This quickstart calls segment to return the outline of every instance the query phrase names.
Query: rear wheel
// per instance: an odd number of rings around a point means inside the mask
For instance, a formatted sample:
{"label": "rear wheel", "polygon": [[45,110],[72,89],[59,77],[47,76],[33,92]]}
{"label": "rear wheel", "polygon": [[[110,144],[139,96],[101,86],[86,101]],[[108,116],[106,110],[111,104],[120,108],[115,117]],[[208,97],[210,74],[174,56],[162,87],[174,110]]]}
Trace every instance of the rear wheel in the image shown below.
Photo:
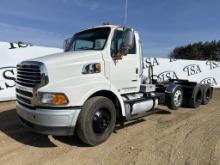
{"label": "rear wheel", "polygon": [[212,89],[210,85],[205,85],[207,84],[203,85],[202,86],[203,90],[203,94],[202,103],[204,105],[208,104],[211,99],[212,95]]}
{"label": "rear wheel", "polygon": [[111,100],[107,98],[99,96],[91,98],[92,99],[87,100],[81,111],[78,119],[76,131],[80,139],[85,143],[92,146],[97,145],[103,142],[108,139],[108,138],[111,134],[115,126],[116,118],[116,111],[114,105]]}
{"label": "rear wheel", "polygon": [[202,102],[202,99],[203,93],[201,85],[197,84],[194,88],[191,96],[189,99],[189,106],[192,108],[196,108],[200,106]]}
{"label": "rear wheel", "polygon": [[168,108],[175,110],[177,110],[180,106],[181,108],[181,106],[183,102],[183,92],[181,87],[179,86],[178,85],[172,93],[167,93],[166,96],[166,101]]}

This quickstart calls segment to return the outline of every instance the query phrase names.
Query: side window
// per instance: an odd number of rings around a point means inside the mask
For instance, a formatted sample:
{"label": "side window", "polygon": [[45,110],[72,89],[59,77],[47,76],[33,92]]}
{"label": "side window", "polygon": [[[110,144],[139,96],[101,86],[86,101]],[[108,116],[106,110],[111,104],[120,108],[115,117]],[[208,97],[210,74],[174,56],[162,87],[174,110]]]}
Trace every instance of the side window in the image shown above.
{"label": "side window", "polygon": [[104,39],[96,39],[95,41],[95,45],[94,49],[102,49],[104,47],[106,40]]}
{"label": "side window", "polygon": [[[120,49],[122,45],[122,38],[123,32],[121,31],[116,31],[113,38],[111,46],[111,55],[114,56]],[[128,54],[136,54],[136,42],[134,42],[134,44],[132,48],[130,49],[129,50]]]}
{"label": "side window", "polygon": [[134,41],[133,46],[131,49],[130,48],[128,53],[131,54],[136,54],[136,40],[134,35]]}

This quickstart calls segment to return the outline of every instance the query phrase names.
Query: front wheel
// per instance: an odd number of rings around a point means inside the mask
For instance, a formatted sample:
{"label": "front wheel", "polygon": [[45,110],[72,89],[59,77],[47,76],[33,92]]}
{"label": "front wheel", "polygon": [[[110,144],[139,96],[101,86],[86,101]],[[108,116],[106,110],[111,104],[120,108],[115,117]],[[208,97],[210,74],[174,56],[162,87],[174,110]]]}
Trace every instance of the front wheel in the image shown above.
{"label": "front wheel", "polygon": [[81,140],[85,143],[89,145],[94,146],[106,141],[113,131],[116,121],[116,112],[115,107],[111,100],[107,98],[99,96],[91,98],[87,100],[82,109],[79,116],[76,129],[78,135]]}

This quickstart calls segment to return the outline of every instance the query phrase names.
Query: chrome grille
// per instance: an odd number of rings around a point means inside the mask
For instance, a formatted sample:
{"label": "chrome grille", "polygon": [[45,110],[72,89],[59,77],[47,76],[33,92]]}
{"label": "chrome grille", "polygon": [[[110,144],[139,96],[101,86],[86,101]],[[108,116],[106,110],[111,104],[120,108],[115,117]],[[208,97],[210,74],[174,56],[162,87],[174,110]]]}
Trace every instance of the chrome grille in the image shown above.
{"label": "chrome grille", "polygon": [[36,65],[26,65],[28,64],[24,65],[20,64],[18,65],[17,66],[17,78],[16,82],[20,85],[33,88],[41,82],[41,77],[42,79],[41,75],[40,66]]}
{"label": "chrome grille", "polygon": [[17,69],[16,88],[16,98],[18,103],[29,108],[34,108],[35,104],[36,106],[37,95],[36,93],[37,89],[47,84],[48,83],[48,79],[45,67],[43,63],[39,62],[30,61],[26,61],[17,65]]}

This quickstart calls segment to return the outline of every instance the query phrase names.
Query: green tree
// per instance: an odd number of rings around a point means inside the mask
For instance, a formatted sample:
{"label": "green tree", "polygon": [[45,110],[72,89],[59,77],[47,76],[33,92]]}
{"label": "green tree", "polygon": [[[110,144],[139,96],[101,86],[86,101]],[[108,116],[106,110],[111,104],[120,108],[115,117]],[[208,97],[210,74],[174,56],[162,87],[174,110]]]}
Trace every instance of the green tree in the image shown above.
{"label": "green tree", "polygon": [[210,41],[204,42],[199,42],[191,44],[189,44],[185,46],[176,47],[169,55],[170,58],[182,59],[197,60],[220,60],[220,40],[218,41],[214,41],[208,42]]}

